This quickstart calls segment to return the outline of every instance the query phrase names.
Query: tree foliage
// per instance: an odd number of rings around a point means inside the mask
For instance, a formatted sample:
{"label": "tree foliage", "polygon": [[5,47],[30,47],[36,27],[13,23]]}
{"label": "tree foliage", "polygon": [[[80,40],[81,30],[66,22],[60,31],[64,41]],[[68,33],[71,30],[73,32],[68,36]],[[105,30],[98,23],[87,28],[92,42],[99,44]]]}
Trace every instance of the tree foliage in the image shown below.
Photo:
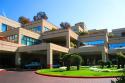
{"label": "tree foliage", "polygon": [[69,53],[70,54],[65,54],[63,58],[64,63],[67,67],[67,70],[70,70],[70,66],[72,65],[77,66],[77,70],[81,69],[80,68],[81,62],[82,64],[82,59],[80,55],[76,53],[71,54]]}
{"label": "tree foliage", "polygon": [[21,23],[23,25],[30,23],[32,22],[27,18],[23,16],[20,16],[18,20],[20,24]]}
{"label": "tree foliage", "polygon": [[71,25],[67,22],[62,22],[61,21],[60,26],[62,29],[66,29],[71,28]]}
{"label": "tree foliage", "polygon": [[125,61],[125,55],[121,52],[117,52],[117,67],[118,69],[122,67],[123,69],[124,67],[124,63],[125,65],[124,59]]}
{"label": "tree foliage", "polygon": [[41,12],[38,12],[36,16],[33,17],[34,21],[43,20],[41,19],[47,20],[48,18],[48,17],[45,12],[39,11]]}

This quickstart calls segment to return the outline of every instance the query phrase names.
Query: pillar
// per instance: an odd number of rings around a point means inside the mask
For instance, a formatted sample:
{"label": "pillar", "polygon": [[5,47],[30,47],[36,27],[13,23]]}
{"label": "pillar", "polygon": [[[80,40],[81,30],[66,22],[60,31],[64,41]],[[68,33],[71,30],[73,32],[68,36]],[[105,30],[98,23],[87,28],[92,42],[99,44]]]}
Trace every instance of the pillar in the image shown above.
{"label": "pillar", "polygon": [[47,68],[51,68],[49,69],[53,68],[53,50],[51,49],[47,49]]}
{"label": "pillar", "polygon": [[66,47],[69,48],[70,48],[70,36],[68,32],[68,35],[66,37]]}
{"label": "pillar", "polygon": [[15,65],[18,67],[22,66],[21,65],[21,54],[20,53],[16,53],[15,60]]}
{"label": "pillar", "polygon": [[106,62],[107,60],[107,56],[105,52],[103,50],[102,53],[102,61]]}

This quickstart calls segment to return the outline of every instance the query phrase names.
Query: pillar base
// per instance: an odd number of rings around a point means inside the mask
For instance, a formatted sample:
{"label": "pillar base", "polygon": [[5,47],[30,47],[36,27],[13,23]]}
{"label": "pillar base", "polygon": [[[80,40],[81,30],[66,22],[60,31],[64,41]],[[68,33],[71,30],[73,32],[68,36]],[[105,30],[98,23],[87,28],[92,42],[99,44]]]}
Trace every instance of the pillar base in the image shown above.
{"label": "pillar base", "polygon": [[53,65],[52,64],[48,64],[47,67],[48,68],[53,68]]}

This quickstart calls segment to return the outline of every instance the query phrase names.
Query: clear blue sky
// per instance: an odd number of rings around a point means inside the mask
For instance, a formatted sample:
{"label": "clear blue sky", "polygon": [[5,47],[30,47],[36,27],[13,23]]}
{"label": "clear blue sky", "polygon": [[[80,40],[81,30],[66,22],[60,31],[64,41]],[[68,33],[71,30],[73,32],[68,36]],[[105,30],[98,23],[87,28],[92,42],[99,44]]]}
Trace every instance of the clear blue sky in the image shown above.
{"label": "clear blue sky", "polygon": [[85,23],[89,30],[90,29],[99,29],[108,28],[109,32],[112,29],[125,27],[125,0],[0,0],[0,11],[4,11],[8,17],[17,21],[19,16],[23,16],[27,17],[32,20],[32,18],[37,12],[41,11],[45,11],[47,14],[49,18],[48,20],[54,24],[58,26],[59,26],[60,22],[64,21],[68,22],[72,25],[73,25],[78,22],[82,21],[85,22]]}

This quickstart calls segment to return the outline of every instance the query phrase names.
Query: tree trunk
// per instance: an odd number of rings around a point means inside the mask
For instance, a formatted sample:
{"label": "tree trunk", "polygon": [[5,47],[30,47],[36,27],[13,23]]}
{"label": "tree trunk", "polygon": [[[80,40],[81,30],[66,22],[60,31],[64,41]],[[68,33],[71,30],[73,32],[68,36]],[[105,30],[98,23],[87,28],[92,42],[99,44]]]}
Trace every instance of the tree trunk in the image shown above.
{"label": "tree trunk", "polygon": [[71,70],[70,69],[70,65],[67,66],[67,71]]}
{"label": "tree trunk", "polygon": [[117,69],[120,69],[120,61],[118,57],[117,65]]}
{"label": "tree trunk", "polygon": [[81,69],[80,68],[79,64],[78,66],[77,64],[77,70]]}

